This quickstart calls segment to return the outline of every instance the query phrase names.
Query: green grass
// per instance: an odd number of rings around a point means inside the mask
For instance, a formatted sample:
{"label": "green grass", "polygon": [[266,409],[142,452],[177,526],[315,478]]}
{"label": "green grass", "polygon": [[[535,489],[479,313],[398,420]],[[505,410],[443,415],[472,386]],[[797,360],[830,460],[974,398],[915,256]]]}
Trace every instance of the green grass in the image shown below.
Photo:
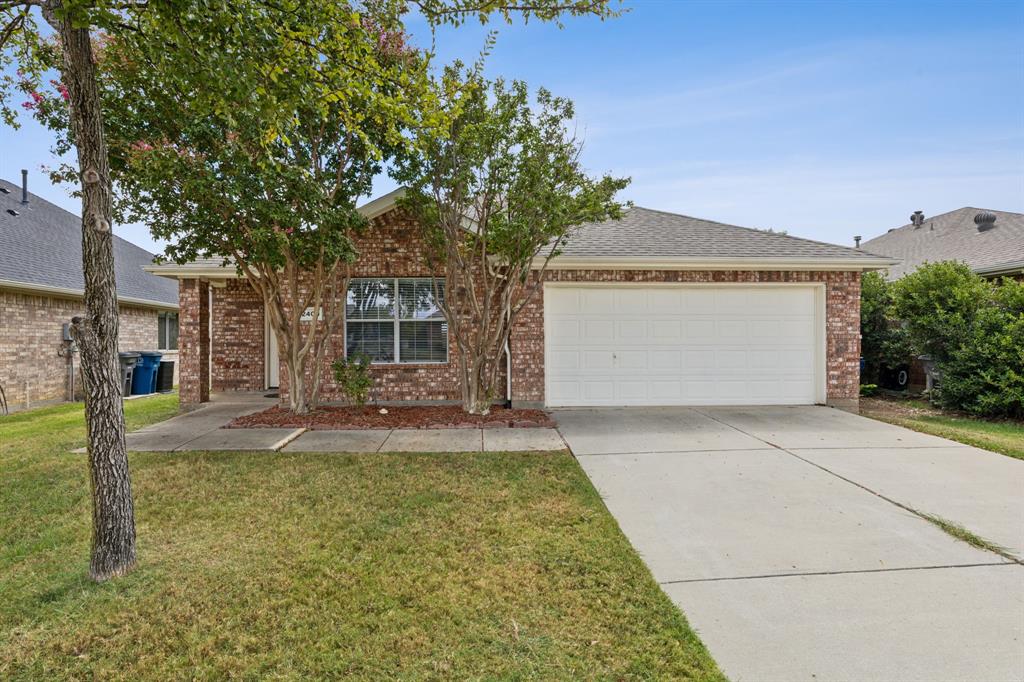
{"label": "green grass", "polygon": [[[81,406],[60,406],[0,419],[0,679],[354,678],[371,679],[723,679],[705,649],[635,554],[574,459],[566,453],[425,455],[366,455],[234,453],[131,454],[139,540],[139,566],[130,576],[99,585],[87,580],[90,512],[85,456],[68,452],[83,441]],[[126,403],[128,421],[135,427],[167,417],[177,409],[172,395]]]}
{"label": "green grass", "polygon": [[920,409],[923,414],[915,415],[904,414],[900,411],[866,410],[862,413],[868,416],[901,426],[1003,454],[1015,458],[1024,459],[1024,424],[1019,422],[997,421],[988,421],[970,417],[945,414],[933,409],[924,401],[906,401],[909,406]]}
{"label": "green grass", "polygon": [[939,516],[918,511],[916,513],[937,526],[950,535],[977,548],[993,552],[1014,561],[1019,561],[1007,549],[976,534],[964,527]]}

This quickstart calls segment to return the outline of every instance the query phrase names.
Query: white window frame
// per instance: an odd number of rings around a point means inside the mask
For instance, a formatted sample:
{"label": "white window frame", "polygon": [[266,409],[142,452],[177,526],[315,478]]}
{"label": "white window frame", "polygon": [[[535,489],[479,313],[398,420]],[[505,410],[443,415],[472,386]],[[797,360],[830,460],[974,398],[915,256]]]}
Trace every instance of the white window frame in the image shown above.
{"label": "white window frame", "polygon": [[[420,322],[441,321],[448,324],[442,308],[442,319],[406,318],[400,317],[401,308],[400,301],[400,281],[426,281],[431,282],[432,290],[436,293],[437,289],[433,285],[434,280],[441,278],[427,277],[363,277],[359,276],[351,279],[393,281],[393,303],[395,312],[391,319],[394,326],[394,348],[393,352],[394,360],[390,361],[384,361],[372,360],[371,365],[444,365],[449,363],[450,359],[449,339],[445,339],[445,360],[422,360],[403,362],[401,358],[400,347],[400,323],[405,322]],[[345,338],[344,355],[348,358],[347,328],[349,321],[347,310],[347,299],[348,291],[346,287],[345,296],[345,308],[343,333]],[[356,323],[369,322],[386,322],[389,318],[380,319],[356,319],[351,321]]]}
{"label": "white window frame", "polygon": [[[169,348],[168,339],[169,341],[168,317],[174,314],[176,330],[180,335],[180,316],[178,311],[171,311],[163,310],[157,312],[158,329],[157,350],[169,352],[177,352],[179,348]],[[161,343],[161,331],[163,334],[165,343]],[[179,340],[176,334],[176,342]],[[176,346],[181,344],[175,343]]]}

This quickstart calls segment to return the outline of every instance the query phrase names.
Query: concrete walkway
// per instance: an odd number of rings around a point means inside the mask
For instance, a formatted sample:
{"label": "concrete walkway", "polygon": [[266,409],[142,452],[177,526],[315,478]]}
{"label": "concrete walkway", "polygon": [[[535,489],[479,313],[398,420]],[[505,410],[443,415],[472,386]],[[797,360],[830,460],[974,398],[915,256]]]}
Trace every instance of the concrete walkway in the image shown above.
{"label": "concrete walkway", "polygon": [[555,415],[562,434],[623,529],[668,594],[680,606],[731,680],[1024,680],[1024,566],[1012,559],[959,542],[919,514],[938,515],[1006,548],[1011,558],[1024,556],[1024,462],[828,408],[810,407],[559,410]]}
{"label": "concrete walkway", "polygon": [[564,450],[567,446],[555,429],[521,429],[497,428],[481,429],[307,430],[299,428],[274,428],[228,429],[222,428],[236,417],[264,410],[276,404],[278,400],[258,394],[217,394],[209,404],[194,411],[186,413],[127,435],[128,451],[182,452],[187,451],[256,451],[365,453],[382,452],[479,452]]}

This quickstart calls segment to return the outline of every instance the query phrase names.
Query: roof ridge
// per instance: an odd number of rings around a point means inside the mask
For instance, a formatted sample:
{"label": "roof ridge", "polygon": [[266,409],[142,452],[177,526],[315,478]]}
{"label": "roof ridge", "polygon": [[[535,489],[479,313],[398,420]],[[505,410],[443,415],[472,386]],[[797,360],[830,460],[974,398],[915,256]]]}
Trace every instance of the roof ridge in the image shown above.
{"label": "roof ridge", "polygon": [[[1004,211],[1006,210],[970,206],[965,206],[955,209],[923,218],[925,223],[952,215],[964,211],[986,211],[1012,215],[1024,217],[1024,213],[1020,213],[1013,211]],[[893,233],[914,227],[914,223],[910,222],[886,231],[865,241],[867,243],[884,237]]]}
{"label": "roof ridge", "polygon": [[666,215],[681,217],[731,228],[739,229],[760,234],[772,235],[778,237],[792,239],[815,244],[844,249],[869,255],[880,255],[870,253],[858,248],[792,235],[785,233],[777,232],[769,228],[756,228],[741,226],[679,213],[675,213],[656,209],[650,209],[645,207],[635,206],[632,208],[637,208]]}

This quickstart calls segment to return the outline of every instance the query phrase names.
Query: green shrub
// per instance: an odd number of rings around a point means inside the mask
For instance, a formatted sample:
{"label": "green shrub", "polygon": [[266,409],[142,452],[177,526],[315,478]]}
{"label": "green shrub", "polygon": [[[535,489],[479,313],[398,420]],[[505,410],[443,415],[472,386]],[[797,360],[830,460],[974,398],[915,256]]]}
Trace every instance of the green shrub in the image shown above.
{"label": "green shrub", "polygon": [[1024,283],[1005,280],[994,288],[989,301],[980,305],[969,333],[962,343],[951,351],[948,358],[939,363],[941,378],[934,399],[943,406],[959,409],[981,416],[1024,418]]}
{"label": "green shrub", "polygon": [[860,395],[863,397],[869,397],[877,395],[879,391],[879,387],[875,384],[860,384]]}
{"label": "green shrub", "polygon": [[339,357],[332,363],[332,367],[335,380],[339,385],[347,400],[354,405],[363,406],[368,400],[369,392],[373,385],[373,379],[369,372],[371,359],[367,354],[358,353],[348,357]]}
{"label": "green shrub", "polygon": [[917,353],[929,355],[938,363],[948,360],[953,352],[964,344],[972,334],[978,311],[984,307],[992,296],[992,284],[975,274],[965,263],[951,261],[926,264],[893,284],[893,312],[896,318],[904,322],[913,348]]}
{"label": "green shrub", "polygon": [[907,333],[903,326],[892,314],[891,310],[893,299],[893,284],[887,281],[884,276],[877,272],[868,272],[862,277],[861,300],[861,320],[862,354],[865,364],[862,380],[875,383],[879,381],[882,370],[893,369],[908,362],[911,352],[909,346]]}
{"label": "green shrub", "polygon": [[990,282],[973,273],[964,263],[943,262],[926,265],[894,284],[892,311],[904,323],[911,345],[916,352],[931,355],[941,378],[930,399],[944,407],[962,410],[981,416],[1024,418],[1024,283],[1008,279],[998,283]]}

